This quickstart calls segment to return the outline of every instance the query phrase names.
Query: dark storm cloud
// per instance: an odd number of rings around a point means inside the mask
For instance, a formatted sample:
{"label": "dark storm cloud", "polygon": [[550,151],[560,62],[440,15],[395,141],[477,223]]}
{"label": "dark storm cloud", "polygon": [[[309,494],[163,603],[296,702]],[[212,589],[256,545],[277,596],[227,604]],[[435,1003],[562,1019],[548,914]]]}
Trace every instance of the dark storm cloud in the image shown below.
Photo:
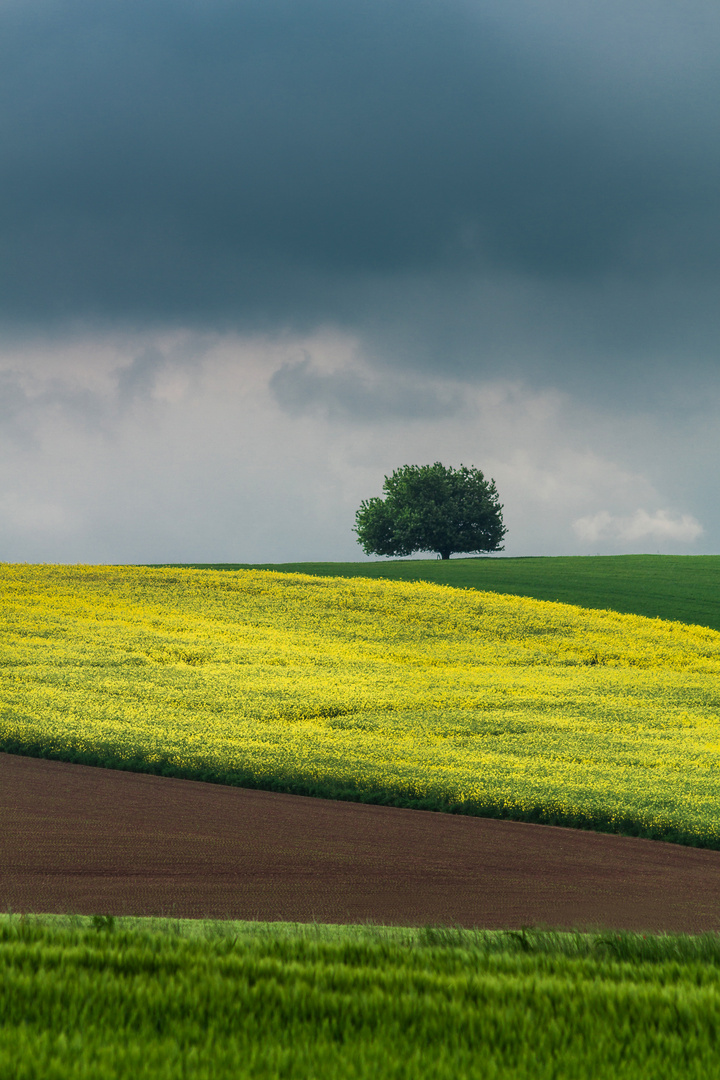
{"label": "dark storm cloud", "polygon": [[[717,324],[710,290],[720,269],[720,9],[711,2],[536,3],[531,0],[89,0],[6,1],[0,4],[1,177],[0,220],[0,313],[7,324],[64,322],[182,323],[254,329],[309,326],[324,320],[398,336],[397,355],[413,352],[412,324],[433,359],[446,344],[445,365],[471,368],[479,353],[507,363],[510,355],[589,349],[605,356],[648,353],[692,323],[701,354],[717,350]],[[499,303],[492,290],[474,294],[473,281],[509,281]],[[675,315],[662,300],[668,281],[683,283]]]}

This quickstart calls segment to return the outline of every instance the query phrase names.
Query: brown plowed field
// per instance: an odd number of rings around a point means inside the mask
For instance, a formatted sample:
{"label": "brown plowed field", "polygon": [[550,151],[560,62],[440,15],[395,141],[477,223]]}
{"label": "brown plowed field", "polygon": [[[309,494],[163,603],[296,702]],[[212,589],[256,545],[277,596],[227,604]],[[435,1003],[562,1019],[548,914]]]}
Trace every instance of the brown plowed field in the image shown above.
{"label": "brown plowed field", "polygon": [[32,759],[0,753],[0,911],[93,913],[420,925],[441,923],[493,928],[538,925],[571,928],[609,927],[642,930],[693,931],[720,930],[720,852],[696,850],[663,843],[550,827],[290,796]]}

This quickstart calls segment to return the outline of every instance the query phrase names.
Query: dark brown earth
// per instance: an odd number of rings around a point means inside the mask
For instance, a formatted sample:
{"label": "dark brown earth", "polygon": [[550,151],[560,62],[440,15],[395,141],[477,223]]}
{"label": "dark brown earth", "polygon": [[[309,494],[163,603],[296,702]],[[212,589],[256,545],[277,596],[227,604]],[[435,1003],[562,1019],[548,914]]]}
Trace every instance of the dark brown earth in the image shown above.
{"label": "dark brown earth", "polygon": [[720,852],[697,850],[664,843],[552,827],[330,801],[128,773],[0,754],[0,911],[92,913],[419,925],[444,924],[497,928],[530,925],[570,928],[615,928],[695,932],[720,929]]}

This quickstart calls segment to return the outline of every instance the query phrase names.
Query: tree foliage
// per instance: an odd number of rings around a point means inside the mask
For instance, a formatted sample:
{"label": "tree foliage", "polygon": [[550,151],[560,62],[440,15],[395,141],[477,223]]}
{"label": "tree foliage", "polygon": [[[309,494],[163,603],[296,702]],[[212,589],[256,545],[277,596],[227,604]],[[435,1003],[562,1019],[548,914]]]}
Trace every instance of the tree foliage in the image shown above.
{"label": "tree foliage", "polygon": [[356,514],[356,533],[365,553],[401,557],[420,551],[434,551],[446,560],[453,553],[480,553],[502,550],[501,543],[507,531],[503,523],[502,510],[494,480],[487,480],[479,469],[462,465],[457,470],[437,462],[426,466],[406,465],[385,477],[383,488],[386,497],[363,500]]}

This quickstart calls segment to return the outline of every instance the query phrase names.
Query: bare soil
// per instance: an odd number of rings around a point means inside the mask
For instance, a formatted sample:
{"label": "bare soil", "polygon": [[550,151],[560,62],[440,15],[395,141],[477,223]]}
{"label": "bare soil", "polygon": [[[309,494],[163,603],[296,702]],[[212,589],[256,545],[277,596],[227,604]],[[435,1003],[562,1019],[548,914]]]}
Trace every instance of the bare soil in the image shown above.
{"label": "bare soil", "polygon": [[443,924],[497,928],[531,926],[697,932],[720,930],[720,852],[693,849],[665,843],[543,826],[284,795],[0,754],[0,911],[170,916],[410,925]]}

